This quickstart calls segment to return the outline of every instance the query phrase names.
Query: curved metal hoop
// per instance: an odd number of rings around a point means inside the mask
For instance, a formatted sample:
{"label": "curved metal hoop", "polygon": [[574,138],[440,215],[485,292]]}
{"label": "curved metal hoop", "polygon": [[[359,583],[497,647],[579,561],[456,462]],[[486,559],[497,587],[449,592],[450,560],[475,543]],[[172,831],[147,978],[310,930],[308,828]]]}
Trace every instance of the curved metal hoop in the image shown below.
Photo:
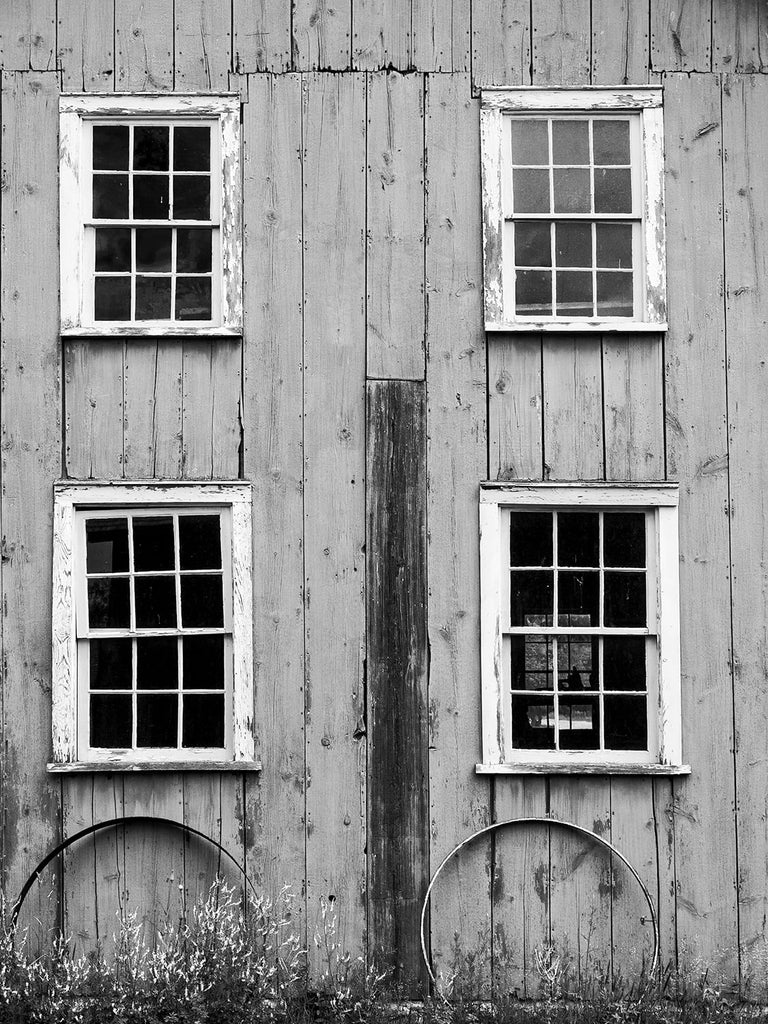
{"label": "curved metal hoop", "polygon": [[110,828],[133,824],[165,825],[179,830],[186,834],[193,835],[212,845],[230,861],[244,877],[246,882],[256,896],[257,892],[245,870],[228,850],[211,837],[187,824],[167,818],[147,815],[124,816],[106,820],[89,826],[65,839],[43,858],[26,881],[12,909],[10,931],[14,932],[17,926],[19,914],[24,900],[35,883],[49,863],[66,849],[85,837]]}
{"label": "curved metal hoop", "polygon": [[640,886],[648,906],[653,929],[654,943],[653,956],[648,978],[652,978],[658,965],[660,940],[658,922],[651,895],[634,866],[615,846],[591,830],[572,823],[546,817],[524,817],[497,822],[478,830],[453,848],[443,860],[432,876],[423,901],[420,922],[420,931],[422,958],[432,983],[436,987],[437,983],[427,946],[425,931],[426,917],[432,891],[439,876],[449,861],[461,850],[480,837],[504,827],[531,824],[555,825],[577,832],[593,840],[616,856],[627,868]]}

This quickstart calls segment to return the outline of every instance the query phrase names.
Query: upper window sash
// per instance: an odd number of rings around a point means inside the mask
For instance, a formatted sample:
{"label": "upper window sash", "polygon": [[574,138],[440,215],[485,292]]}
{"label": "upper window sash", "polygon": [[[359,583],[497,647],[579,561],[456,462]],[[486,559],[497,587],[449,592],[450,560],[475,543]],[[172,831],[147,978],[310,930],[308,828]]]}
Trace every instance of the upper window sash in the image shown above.
{"label": "upper window sash", "polygon": [[[487,90],[482,93],[481,114],[485,324],[487,330],[524,331],[658,331],[666,329],[666,286],[663,202],[663,154],[662,89],[653,86],[629,89],[586,88],[573,90],[558,90],[523,87],[517,89]],[[515,213],[512,188],[511,124],[514,118],[601,120],[612,116],[627,119],[630,125],[632,210],[621,214],[557,212],[553,207],[546,213]],[[558,315],[554,306],[551,313],[519,315],[515,308],[514,225],[528,221],[550,223],[553,239],[557,223],[587,222],[591,224],[623,222],[632,225],[632,261],[633,267],[632,316],[601,315],[594,308],[590,316]],[[593,240],[593,277],[597,286],[596,244]],[[556,288],[557,278],[554,262],[548,269]]]}

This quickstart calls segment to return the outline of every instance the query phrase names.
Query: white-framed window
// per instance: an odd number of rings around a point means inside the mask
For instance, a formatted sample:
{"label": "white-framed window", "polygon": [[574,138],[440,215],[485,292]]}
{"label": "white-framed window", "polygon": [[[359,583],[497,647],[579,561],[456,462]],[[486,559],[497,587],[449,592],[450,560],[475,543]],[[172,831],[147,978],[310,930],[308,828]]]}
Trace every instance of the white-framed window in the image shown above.
{"label": "white-framed window", "polygon": [[240,103],[236,95],[114,95],[63,95],[60,100],[61,328],[63,335],[161,335],[238,334],[242,330]]}
{"label": "white-framed window", "polygon": [[481,658],[483,749],[479,772],[686,772],[681,751],[677,487],[673,484],[587,484],[521,483],[482,485],[480,497],[481,575]]}
{"label": "white-framed window", "polygon": [[255,767],[253,734],[251,486],[243,483],[186,484],[64,483],[54,486],[53,627],[53,770],[112,769],[119,767]]}
{"label": "white-framed window", "polygon": [[484,250],[484,290],[486,330],[515,331],[666,330],[666,312],[662,89],[655,87],[609,89],[597,87],[572,90],[522,88],[482,92],[481,128]]}

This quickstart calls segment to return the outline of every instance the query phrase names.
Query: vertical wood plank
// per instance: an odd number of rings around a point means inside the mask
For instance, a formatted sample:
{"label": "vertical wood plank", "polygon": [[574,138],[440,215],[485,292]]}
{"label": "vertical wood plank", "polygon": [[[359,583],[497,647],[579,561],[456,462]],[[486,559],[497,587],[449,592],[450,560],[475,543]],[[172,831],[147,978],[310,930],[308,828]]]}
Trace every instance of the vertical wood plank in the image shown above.
{"label": "vertical wood plank", "polygon": [[231,48],[232,13],[231,0],[174,0],[174,53],[175,75],[174,87],[178,90],[215,90],[222,91],[228,89],[228,75],[232,65]]}
{"label": "vertical wood plank", "polygon": [[411,16],[412,32],[413,66],[419,70],[453,72],[469,71],[471,61],[470,0],[412,0]]}
{"label": "vertical wood plank", "polygon": [[124,476],[129,479],[180,479],[182,475],[182,424],[183,386],[182,345],[176,340],[155,340],[133,339],[126,345],[124,372],[124,421],[125,441]]}
{"label": "vertical wood plank", "polygon": [[681,481],[680,563],[683,747],[693,775],[674,781],[676,858],[678,890],[677,915],[681,969],[689,969],[699,956],[708,965],[710,981],[734,981],[737,960],[736,867],[734,819],[730,581],[729,564],[726,402],[722,247],[711,243],[723,234],[721,164],[720,91],[717,77],[670,75],[665,78],[665,131],[670,329],[666,341],[667,453],[670,477]]}
{"label": "vertical wood plank", "polygon": [[567,4],[557,0],[532,0],[531,11],[533,85],[554,87],[583,85],[590,83],[590,0],[573,0]]}
{"label": "vertical wood plank", "polygon": [[606,479],[621,481],[651,481],[664,479],[663,349],[661,338],[653,335],[614,334],[603,336],[603,366]]}
{"label": "vertical wood plank", "polygon": [[352,61],[353,67],[363,70],[372,70],[387,68],[405,71],[413,67],[412,27],[411,16],[412,0],[354,0]]}
{"label": "vertical wood plank", "polygon": [[768,70],[768,6],[764,0],[712,0],[712,67],[714,71],[751,74]]}
{"label": "vertical wood plank", "polygon": [[650,22],[649,5],[631,0],[592,0],[591,7],[592,35],[592,84],[609,86],[646,83],[649,79],[650,57]]}
{"label": "vertical wood plank", "polygon": [[67,475],[74,479],[106,479],[122,475],[124,437],[123,432],[123,392],[124,344],[122,340],[98,342],[74,340],[65,343],[65,455]]}
{"label": "vertical wood plank", "polygon": [[[238,864],[244,864],[244,848],[242,830],[242,805],[243,775],[233,772],[213,773],[196,771],[186,773],[183,778],[183,821],[222,845],[232,856]],[[218,850],[194,836],[184,836],[184,864],[185,904],[188,910],[205,900],[218,880],[231,891],[236,899],[243,892],[243,879],[232,863]]]}
{"label": "vertical wood plank", "polygon": [[151,3],[141,0],[115,0],[115,48],[116,88],[121,91],[147,91],[172,89],[174,85],[174,35],[173,0],[155,0]]}
{"label": "vertical wood plank", "polygon": [[[430,857],[433,870],[456,843],[490,822],[489,780],[475,775],[474,766],[480,754],[479,681],[479,581],[478,484],[487,474],[485,341],[482,314],[481,224],[476,184],[479,180],[478,102],[472,99],[467,75],[433,76],[427,80],[427,248],[428,550],[430,666]],[[491,843],[480,841],[451,863],[436,887],[431,909],[431,942],[434,967],[446,979],[457,966],[467,980],[465,954],[477,954],[476,982],[481,992],[489,989],[491,912],[490,899]]]}
{"label": "vertical wood plank", "polygon": [[531,82],[531,43],[530,0],[472,0],[472,63],[473,83],[476,88],[525,85]]}
{"label": "vertical wood plank", "polygon": [[601,341],[593,336],[544,336],[542,351],[542,367],[544,410],[544,440],[545,478],[571,480],[596,480],[602,478],[604,470],[601,365]]}
{"label": "vertical wood plank", "polygon": [[[61,474],[61,363],[58,333],[58,277],[56,250],[49,237],[57,216],[58,120],[58,79],[54,73],[2,74],[2,204],[0,209],[2,276],[0,295],[2,314],[0,365],[3,385],[0,430],[2,438],[2,485],[1,506],[3,545],[2,574],[3,645],[2,684],[4,811],[4,889],[17,894],[33,867],[57,841],[60,834],[60,786],[46,774],[46,756],[51,744],[51,632],[52,484]],[[23,925],[32,923],[29,946],[34,954],[49,943],[48,929],[59,923],[59,889],[49,901],[46,890],[35,887],[28,897]]]}
{"label": "vertical wood plank", "polygon": [[496,480],[541,479],[543,458],[542,401],[542,336],[517,334],[513,336],[495,335],[488,343],[489,419],[489,452],[490,478]]}
{"label": "vertical wood plank", "polygon": [[7,71],[54,71],[56,67],[56,0],[15,0],[0,5],[0,67]]}
{"label": "vertical wood plank", "polygon": [[291,7],[282,0],[232,0],[233,48],[233,70],[243,73],[262,71],[280,72],[288,70],[291,65]]}
{"label": "vertical wood plank", "polygon": [[367,372],[369,377],[424,379],[424,246],[423,76],[376,74],[368,79],[367,254]]}
{"label": "vertical wood plank", "polygon": [[293,66],[297,71],[320,70],[348,70],[351,66],[352,0],[298,0],[294,0],[292,22],[293,44]]}
{"label": "vertical wood plank", "polygon": [[241,345],[239,341],[227,339],[186,340],[183,344],[182,369],[182,473],[186,479],[237,479],[240,450]]}
{"label": "vertical wood plank", "polygon": [[114,87],[114,4],[85,5],[78,0],[57,0],[58,31],[57,36],[58,60],[62,75],[62,84],[65,91],[111,91]]}
{"label": "vertical wood plank", "polygon": [[256,748],[263,761],[263,772],[246,776],[247,810],[244,823],[248,871],[256,886],[273,898],[288,884],[296,900],[297,928],[303,946],[307,940],[304,912],[305,867],[304,606],[303,530],[303,381],[302,204],[295,198],[302,195],[302,104],[300,75],[252,76],[249,80],[249,101],[244,108],[244,309],[244,476],[254,481],[253,512],[254,660]]}
{"label": "vertical wood plank", "polygon": [[342,948],[358,954],[365,940],[366,746],[364,719],[364,593],[365,487],[364,348],[365,96],[363,75],[314,75],[306,78],[303,115],[305,164],[304,187],[304,297],[305,435],[304,532],[306,615],[307,910],[310,935],[319,923],[319,898],[330,899],[338,917],[338,935]]}
{"label": "vertical wood plank", "polygon": [[677,0],[651,0],[651,69],[658,72],[692,71],[709,72],[711,65],[711,0],[697,3],[688,3]]}

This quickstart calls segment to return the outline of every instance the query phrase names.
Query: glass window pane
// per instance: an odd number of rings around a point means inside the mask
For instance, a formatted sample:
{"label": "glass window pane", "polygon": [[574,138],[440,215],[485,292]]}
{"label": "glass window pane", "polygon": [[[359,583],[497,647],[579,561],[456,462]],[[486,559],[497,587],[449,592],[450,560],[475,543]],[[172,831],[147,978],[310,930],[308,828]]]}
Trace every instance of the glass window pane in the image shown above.
{"label": "glass window pane", "polygon": [[224,626],[222,580],[221,575],[190,575],[181,577],[181,595],[182,623],[184,627],[213,627]]}
{"label": "glass window pane", "polygon": [[550,750],[555,749],[554,726],[554,699],[541,696],[512,695],[512,738],[513,746],[518,749],[533,749]]}
{"label": "glass window pane", "polygon": [[599,623],[599,575],[598,571],[578,572],[561,570],[558,575],[558,624],[562,626],[581,627],[597,627]]}
{"label": "glass window pane", "polygon": [[630,149],[629,122],[625,120],[618,120],[596,119],[593,124],[594,163],[600,165],[604,164],[611,165],[621,164],[626,165],[630,164]]}
{"label": "glass window pane", "polygon": [[512,160],[513,164],[536,165],[548,165],[549,159],[548,125],[545,119],[524,119],[512,118],[511,123],[511,140]]}
{"label": "glass window pane", "polygon": [[172,232],[170,228],[138,228],[136,232],[136,269],[140,271],[171,272],[171,258]]}
{"label": "glass window pane", "polygon": [[127,125],[93,125],[93,168],[97,170],[128,170],[129,130]]}
{"label": "glass window pane", "polygon": [[626,572],[605,572],[604,586],[604,621],[606,626],[623,627],[643,627],[647,625],[646,602],[646,573]]}
{"label": "glass window pane", "polygon": [[603,673],[605,690],[645,690],[647,685],[646,666],[646,638],[642,636],[605,636],[603,642]]}
{"label": "glass window pane", "polygon": [[93,217],[99,219],[124,219],[128,217],[128,176],[115,174],[100,174],[93,177]]}
{"label": "glass window pane", "polygon": [[591,223],[563,222],[556,224],[556,263],[558,267],[571,267],[592,268],[592,228]]}
{"label": "glass window pane", "polygon": [[632,224],[622,224],[598,223],[596,227],[597,257],[597,267],[611,268],[632,269]]}
{"label": "glass window pane", "polygon": [[224,747],[224,695],[215,695],[191,694],[185,696],[183,707],[183,735],[182,746],[187,747]]}
{"label": "glass window pane", "polygon": [[513,169],[513,197],[514,209],[516,213],[550,213],[549,171],[545,169]]}
{"label": "glass window pane", "polygon": [[511,571],[510,576],[510,626],[551,626],[553,617],[553,573],[549,571]]}
{"label": "glass window pane", "polygon": [[131,228],[95,228],[95,268],[96,272],[103,271],[130,272],[131,268]]}
{"label": "glass window pane", "polygon": [[595,636],[574,636],[566,635],[558,637],[557,649],[558,671],[558,690],[569,691],[597,690],[599,686],[599,638]]}
{"label": "glass window pane", "polygon": [[551,638],[540,635],[511,635],[509,639],[511,651],[511,689],[553,690],[553,646]]}
{"label": "glass window pane", "polygon": [[134,126],[134,141],[133,170],[167,171],[169,167],[169,128],[165,126]]}
{"label": "glass window pane", "polygon": [[177,257],[176,270],[180,273],[202,273],[209,272],[212,267],[212,228],[178,228],[177,233]]}
{"label": "glass window pane", "polygon": [[138,174],[133,177],[133,217],[140,220],[167,220],[169,216],[168,187],[168,178],[160,175],[142,175]]}
{"label": "glass window pane", "polygon": [[202,278],[194,277],[178,277],[176,284],[176,320],[210,320],[212,315],[212,294],[211,279],[207,277]]}
{"label": "glass window pane", "polygon": [[221,567],[221,540],[220,519],[219,515],[181,515],[179,519],[180,563],[181,569],[216,569]]}
{"label": "glass window pane", "polygon": [[176,127],[174,133],[174,170],[210,170],[210,127]]}
{"label": "glass window pane", "polygon": [[99,321],[117,321],[130,320],[131,314],[131,277],[96,277],[94,283],[94,320]]}
{"label": "glass window pane", "polygon": [[224,637],[220,635],[201,635],[199,636],[184,636],[183,641],[183,685],[185,689],[219,689],[224,687]]}
{"label": "glass window pane", "polygon": [[117,518],[115,519],[91,519],[86,522],[86,564],[88,573],[110,573],[127,572],[129,567],[128,556],[128,528],[127,519]]}
{"label": "glass window pane", "polygon": [[137,637],[137,689],[178,689],[178,642],[175,636],[169,637]]}
{"label": "glass window pane", "polygon": [[600,748],[599,697],[576,698],[560,696],[558,720],[560,748],[570,750],[594,750]]}
{"label": "glass window pane", "polygon": [[518,270],[515,275],[516,283],[516,312],[521,315],[530,316],[552,316],[552,277],[551,272],[534,270]]}
{"label": "glass window pane", "polygon": [[599,567],[599,512],[566,512],[560,511],[558,515],[557,529],[558,539],[558,566]]}
{"label": "glass window pane", "polygon": [[589,213],[591,208],[590,191],[590,171],[586,168],[554,168],[554,212],[559,213],[565,212],[572,213]]}
{"label": "glass window pane", "polygon": [[130,611],[129,582],[127,578],[112,578],[89,579],[87,584],[89,628],[96,629],[130,628]]}
{"label": "glass window pane", "polygon": [[557,314],[561,316],[593,316],[593,280],[591,271],[557,271]]}
{"label": "glass window pane", "polygon": [[111,695],[95,694],[90,696],[90,746],[100,748],[130,748],[132,739],[132,699],[130,695]]}
{"label": "glass window pane", "polygon": [[170,516],[151,517],[135,517],[133,523],[134,567],[136,571],[171,570],[175,568],[175,555],[173,521]]}
{"label": "glass window pane", "polygon": [[210,216],[210,176],[184,176],[174,175],[174,218],[182,220],[208,220]]}
{"label": "glass window pane", "polygon": [[178,696],[174,694],[145,694],[137,697],[137,747],[178,747]]}
{"label": "glass window pane", "polygon": [[630,169],[595,168],[595,213],[632,213],[631,173]]}
{"label": "glass window pane", "polygon": [[629,317],[633,315],[633,274],[626,272],[615,272],[597,271],[597,309],[598,315],[607,316],[622,316]]}
{"label": "glass window pane", "polygon": [[648,750],[647,727],[647,698],[643,696],[610,696],[606,695],[604,699],[605,721],[605,749],[624,750]]}
{"label": "glass window pane", "polygon": [[645,567],[646,561],[645,537],[646,531],[646,518],[643,512],[606,512],[604,516],[604,564],[608,566],[631,567]]}
{"label": "glass window pane", "polygon": [[156,277],[136,276],[136,291],[135,320],[165,320],[170,319],[171,296],[171,282],[170,277]]}
{"label": "glass window pane", "polygon": [[553,149],[553,164],[557,165],[590,164],[589,147],[589,124],[587,120],[552,120]]}
{"label": "glass window pane", "polygon": [[512,510],[510,514],[510,565],[548,566],[553,565],[553,535],[552,512],[524,511]]}
{"label": "glass window pane", "polygon": [[551,266],[551,237],[550,224],[546,222],[517,222],[515,226],[515,266],[524,266],[547,267]]}
{"label": "glass window pane", "polygon": [[132,642],[130,638],[107,638],[101,639],[91,638],[89,642],[90,686],[91,690],[104,689],[132,689]]}
{"label": "glass window pane", "polygon": [[137,628],[171,628],[177,626],[176,607],[175,577],[149,577],[136,577],[135,582],[136,624]]}

